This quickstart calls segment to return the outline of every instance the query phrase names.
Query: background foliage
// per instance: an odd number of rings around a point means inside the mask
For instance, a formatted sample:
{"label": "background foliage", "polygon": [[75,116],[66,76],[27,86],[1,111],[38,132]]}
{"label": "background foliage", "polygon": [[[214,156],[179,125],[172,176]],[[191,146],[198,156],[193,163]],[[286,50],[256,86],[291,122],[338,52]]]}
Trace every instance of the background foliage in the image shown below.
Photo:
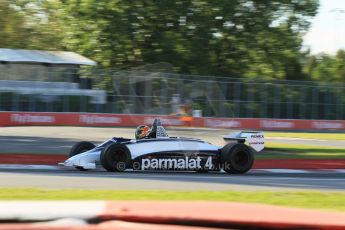
{"label": "background foliage", "polygon": [[324,54],[313,56],[301,51],[302,37],[309,27],[310,20],[316,13],[319,5],[318,0],[274,0],[270,1],[252,0],[218,0],[214,1],[198,0],[156,1],[152,0],[130,1],[106,0],[39,0],[35,1],[21,0],[2,0],[0,4],[0,47],[75,51],[95,60],[103,67],[110,67],[118,69],[126,69],[161,62],[171,63],[177,73],[205,75],[226,76],[247,78],[299,80],[332,81],[345,82],[344,51],[339,51],[335,57]]}

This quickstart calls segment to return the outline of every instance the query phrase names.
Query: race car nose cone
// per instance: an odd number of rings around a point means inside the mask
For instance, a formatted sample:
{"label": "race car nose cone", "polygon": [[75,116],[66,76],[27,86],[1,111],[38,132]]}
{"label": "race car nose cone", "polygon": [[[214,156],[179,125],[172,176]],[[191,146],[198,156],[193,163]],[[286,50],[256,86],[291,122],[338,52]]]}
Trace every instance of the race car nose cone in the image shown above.
{"label": "race car nose cone", "polygon": [[73,164],[71,160],[67,160],[63,163],[61,164],[64,166],[73,166]]}

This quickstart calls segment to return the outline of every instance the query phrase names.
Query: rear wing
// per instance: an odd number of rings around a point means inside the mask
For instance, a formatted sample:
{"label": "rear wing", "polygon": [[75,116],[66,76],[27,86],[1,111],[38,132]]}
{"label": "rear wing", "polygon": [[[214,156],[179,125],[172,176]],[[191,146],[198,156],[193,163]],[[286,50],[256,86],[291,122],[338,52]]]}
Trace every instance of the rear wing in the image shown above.
{"label": "rear wing", "polygon": [[237,141],[237,142],[241,143],[245,143],[249,146],[250,146],[255,150],[258,152],[259,152],[264,149],[264,141],[265,143],[264,136],[264,132],[252,131],[244,132],[246,131],[242,131],[240,132],[231,133],[222,137],[227,142]]}

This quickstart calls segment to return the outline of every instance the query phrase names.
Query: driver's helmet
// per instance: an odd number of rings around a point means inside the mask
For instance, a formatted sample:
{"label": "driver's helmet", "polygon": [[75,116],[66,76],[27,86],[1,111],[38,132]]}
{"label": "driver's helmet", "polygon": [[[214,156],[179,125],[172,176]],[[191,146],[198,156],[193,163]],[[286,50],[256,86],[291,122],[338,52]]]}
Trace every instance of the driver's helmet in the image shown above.
{"label": "driver's helmet", "polygon": [[141,139],[147,137],[149,134],[149,128],[150,130],[149,126],[143,125],[141,125],[137,127],[135,133],[135,138],[137,139]]}

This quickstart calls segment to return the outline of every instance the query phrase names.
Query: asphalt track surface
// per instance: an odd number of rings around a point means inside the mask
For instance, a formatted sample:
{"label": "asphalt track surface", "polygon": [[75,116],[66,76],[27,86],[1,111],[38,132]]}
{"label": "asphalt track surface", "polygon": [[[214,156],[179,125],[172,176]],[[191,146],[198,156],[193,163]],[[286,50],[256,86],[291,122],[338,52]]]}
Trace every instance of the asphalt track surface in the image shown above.
{"label": "asphalt track surface", "polygon": [[[292,173],[281,173],[263,172],[254,170],[244,175],[231,175],[223,173],[209,173],[203,174],[191,172],[136,172],[112,173],[101,171],[90,171],[84,172],[65,169],[58,170],[36,169],[8,169],[0,168],[0,187],[29,187],[48,188],[109,189],[132,190],[144,190],[148,189],[161,190],[292,190],[301,189],[345,191],[345,173],[339,172],[315,172],[303,173],[296,171]],[[53,153],[63,154],[68,152],[70,148],[76,141],[89,140],[99,143],[113,136],[133,137],[134,128],[96,128],[74,127],[1,127],[0,132],[0,153]],[[208,129],[198,130],[185,129],[183,130],[167,130],[171,136],[178,136],[197,137],[217,145],[223,145],[222,135],[229,133],[229,130],[212,130]],[[312,144],[326,146],[345,146],[345,141],[325,141],[282,139],[275,138],[269,141],[288,143],[304,142],[302,144]]]}
{"label": "asphalt track surface", "polygon": [[0,187],[32,187],[54,189],[72,188],[75,189],[107,189],[130,190],[181,190],[185,191],[192,190],[211,190],[215,191],[224,190],[294,190],[299,189],[306,190],[330,190],[345,191],[345,172],[341,173],[333,172],[317,172],[301,173],[297,172],[287,173],[277,173],[265,172],[258,170],[254,170],[244,175],[232,175],[220,172],[199,173],[191,172],[154,172],[132,171],[120,173],[113,173],[102,171],[81,171],[65,169],[58,170],[42,169],[0,169]]}

